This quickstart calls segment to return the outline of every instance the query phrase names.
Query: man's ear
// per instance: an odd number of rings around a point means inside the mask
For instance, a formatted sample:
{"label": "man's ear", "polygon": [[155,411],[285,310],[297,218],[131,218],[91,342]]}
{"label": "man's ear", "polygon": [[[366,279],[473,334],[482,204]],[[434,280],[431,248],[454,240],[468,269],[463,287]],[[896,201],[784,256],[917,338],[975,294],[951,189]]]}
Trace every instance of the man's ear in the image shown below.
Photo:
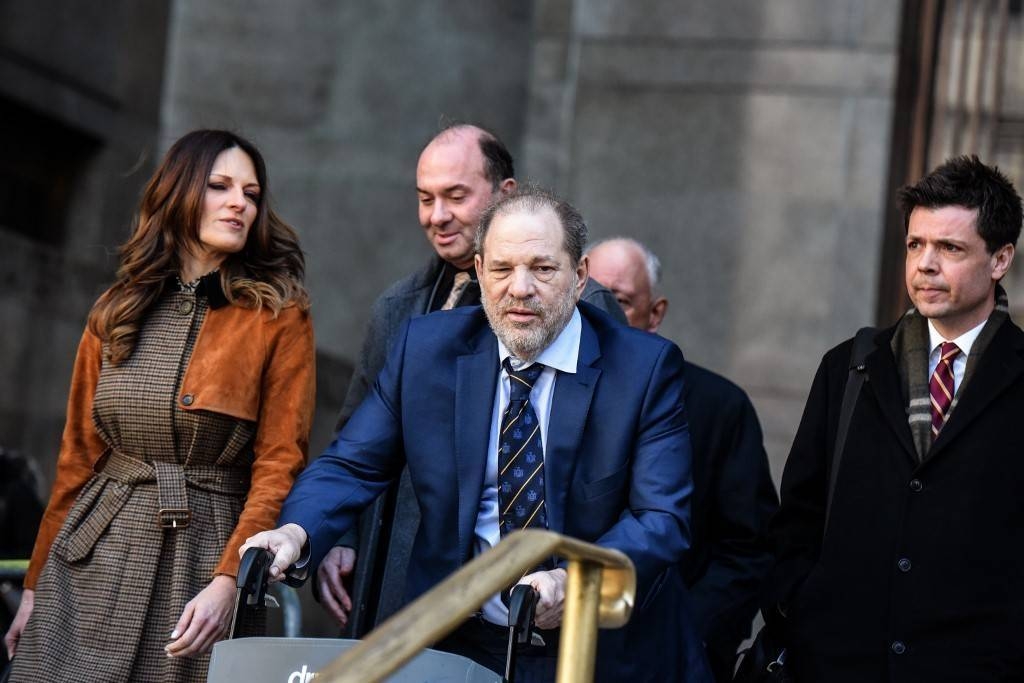
{"label": "man's ear", "polygon": [[576,273],[578,280],[576,291],[576,299],[579,300],[586,285],[589,275],[589,257],[583,254],[577,266]]}
{"label": "man's ear", "polygon": [[1002,279],[1008,271],[1013,260],[1015,249],[1013,244],[1005,244],[994,252],[993,257],[993,262],[992,277],[993,281],[998,281]]}
{"label": "man's ear", "polygon": [[515,190],[517,186],[517,181],[513,178],[506,178],[500,183],[499,188],[499,192],[504,196],[511,194]]}
{"label": "man's ear", "polygon": [[656,333],[660,326],[663,320],[667,310],[669,302],[666,297],[660,297],[651,305],[650,319],[647,331],[652,333]]}
{"label": "man's ear", "polygon": [[477,277],[478,282],[482,279],[483,271],[483,264],[481,256],[478,252],[474,256],[474,264]]}

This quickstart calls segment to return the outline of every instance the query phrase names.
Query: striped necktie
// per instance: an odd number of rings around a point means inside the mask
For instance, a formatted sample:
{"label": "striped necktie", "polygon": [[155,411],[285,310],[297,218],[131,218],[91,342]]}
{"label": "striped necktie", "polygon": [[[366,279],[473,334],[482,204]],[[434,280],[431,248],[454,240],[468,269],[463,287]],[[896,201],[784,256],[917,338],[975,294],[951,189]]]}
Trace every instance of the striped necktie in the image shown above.
{"label": "striped necktie", "polygon": [[530,401],[530,391],[546,366],[536,363],[520,371],[512,370],[510,359],[505,358],[504,368],[510,379],[510,401],[502,419],[499,440],[498,479],[500,532],[502,536],[521,528],[547,528],[547,523],[544,502],[544,461],[543,444],[537,415]]}
{"label": "striped necktie", "polygon": [[469,273],[462,271],[455,273],[451,290],[445,302],[440,310],[450,310],[455,307],[464,291],[471,279]]}
{"label": "striped necktie", "polygon": [[953,361],[962,351],[952,342],[942,342],[939,361],[930,379],[929,384],[932,414],[932,441],[936,438],[948,419],[953,397],[955,392],[954,380]]}

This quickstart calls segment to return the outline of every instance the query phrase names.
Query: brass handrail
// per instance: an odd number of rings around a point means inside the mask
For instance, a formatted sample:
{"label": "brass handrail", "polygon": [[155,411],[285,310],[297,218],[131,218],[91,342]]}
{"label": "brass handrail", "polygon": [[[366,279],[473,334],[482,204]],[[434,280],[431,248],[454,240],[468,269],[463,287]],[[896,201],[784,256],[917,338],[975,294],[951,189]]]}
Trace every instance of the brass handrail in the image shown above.
{"label": "brass handrail", "polygon": [[328,683],[363,683],[380,681],[397,670],[419,652],[447,635],[478,610],[485,601],[517,580],[548,557],[559,556],[568,560],[566,593],[556,679],[560,683],[593,680],[597,627],[619,628],[628,622],[635,600],[636,585],[635,570],[630,560],[622,553],[548,531],[531,530],[513,532],[487,552],[477,557],[375,629],[367,637],[321,671],[318,680]]}
{"label": "brass handrail", "polygon": [[29,559],[5,559],[0,561],[0,579],[5,579],[22,580],[28,571]]}

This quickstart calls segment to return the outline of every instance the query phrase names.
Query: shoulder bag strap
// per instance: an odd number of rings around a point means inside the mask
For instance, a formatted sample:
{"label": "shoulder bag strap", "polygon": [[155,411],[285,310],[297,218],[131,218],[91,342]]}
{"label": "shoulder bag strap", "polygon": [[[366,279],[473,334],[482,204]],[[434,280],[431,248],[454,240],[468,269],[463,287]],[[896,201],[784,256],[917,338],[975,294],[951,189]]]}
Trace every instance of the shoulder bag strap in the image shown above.
{"label": "shoulder bag strap", "polygon": [[853,411],[862,385],[865,379],[865,358],[875,348],[874,339],[877,329],[873,327],[865,327],[858,330],[854,338],[850,361],[849,374],[844,393],[840,413],[837,433],[830,470],[823,534],[827,532],[834,493],[841,461],[846,442]]}

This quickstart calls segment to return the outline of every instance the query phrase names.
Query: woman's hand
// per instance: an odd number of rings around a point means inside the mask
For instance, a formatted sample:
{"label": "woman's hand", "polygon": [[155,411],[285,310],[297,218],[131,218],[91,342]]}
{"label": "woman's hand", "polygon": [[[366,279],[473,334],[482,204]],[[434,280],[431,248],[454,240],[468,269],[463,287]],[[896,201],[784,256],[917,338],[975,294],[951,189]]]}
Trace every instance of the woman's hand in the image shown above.
{"label": "woman's hand", "polygon": [[236,581],[234,577],[219,574],[214,580],[188,603],[170,636],[173,640],[164,648],[169,657],[192,656],[202,654],[210,650],[214,643],[226,635],[229,628],[236,594]]}
{"label": "woman's hand", "polygon": [[10,627],[4,638],[4,643],[6,647],[9,658],[14,658],[17,646],[26,624],[33,610],[34,604],[34,590],[26,588],[23,592],[19,607]]}

